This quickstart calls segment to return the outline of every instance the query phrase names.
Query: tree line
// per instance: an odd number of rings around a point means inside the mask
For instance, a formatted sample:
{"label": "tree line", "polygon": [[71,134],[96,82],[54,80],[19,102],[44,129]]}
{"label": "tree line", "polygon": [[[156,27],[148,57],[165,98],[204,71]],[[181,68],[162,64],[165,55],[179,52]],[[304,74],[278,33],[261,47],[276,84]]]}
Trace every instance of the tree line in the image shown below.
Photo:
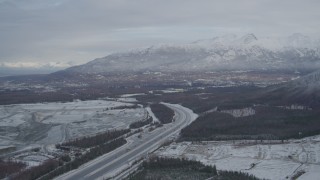
{"label": "tree line", "polygon": [[134,105],[126,105],[118,106],[114,107],[106,108],[106,110],[116,110],[119,109],[117,110],[122,109],[135,109],[140,107],[136,104],[132,104]]}
{"label": "tree line", "polygon": [[180,168],[186,166],[190,169],[202,172],[211,173],[214,175],[217,175],[217,171],[216,166],[212,166],[204,165],[200,162],[198,161],[194,161],[182,158],[183,159],[177,158],[167,158],[161,157],[155,156],[157,157],[152,157],[148,159],[149,160],[143,162],[143,167],[149,169],[168,168]]}
{"label": "tree line", "polygon": [[137,121],[130,124],[129,127],[132,129],[136,129],[144,126],[149,124],[153,122],[153,118],[151,117],[149,117],[145,120]]}
{"label": "tree line", "polygon": [[121,136],[130,132],[130,129],[123,129],[119,130],[113,130],[109,131],[99,134],[92,136],[78,138],[67,142],[62,143],[61,145],[58,145],[55,147],[59,148],[62,146],[70,146],[82,148],[86,148],[93,147],[98,145],[103,144],[107,142],[117,138]]}

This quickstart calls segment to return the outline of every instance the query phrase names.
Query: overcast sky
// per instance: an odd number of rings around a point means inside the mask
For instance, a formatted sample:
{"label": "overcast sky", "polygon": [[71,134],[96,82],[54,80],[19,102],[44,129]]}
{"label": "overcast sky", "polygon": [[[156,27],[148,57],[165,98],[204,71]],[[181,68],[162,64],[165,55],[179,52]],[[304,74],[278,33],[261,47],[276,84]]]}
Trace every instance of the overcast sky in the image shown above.
{"label": "overcast sky", "polygon": [[112,53],[140,47],[146,47],[154,44],[165,43],[180,43],[193,41],[199,39],[209,38],[228,33],[241,34],[254,33],[258,36],[284,36],[299,32],[311,36],[319,36],[320,30],[320,0],[0,0],[0,66],[39,66],[49,63],[55,66],[65,66],[84,63],[95,58],[102,57]]}

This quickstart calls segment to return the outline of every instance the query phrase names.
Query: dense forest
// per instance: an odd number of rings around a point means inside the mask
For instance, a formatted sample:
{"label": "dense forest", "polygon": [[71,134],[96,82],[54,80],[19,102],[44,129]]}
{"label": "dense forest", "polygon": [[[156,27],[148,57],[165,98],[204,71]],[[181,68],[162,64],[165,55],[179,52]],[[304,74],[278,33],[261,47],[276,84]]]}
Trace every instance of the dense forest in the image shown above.
{"label": "dense forest", "polygon": [[155,116],[159,119],[159,121],[163,124],[171,123],[173,120],[174,115],[174,111],[166,106],[162,104],[151,104],[150,107]]}
{"label": "dense forest", "polygon": [[200,114],[218,106],[224,108],[238,108],[250,106],[254,104],[261,102],[253,98],[254,92],[258,91],[260,88],[252,86],[241,86],[239,87],[229,87],[217,88],[207,87],[204,89],[188,89],[188,91],[183,92],[171,93],[149,94],[142,96],[138,96],[136,97],[140,102],[145,103],[149,102],[153,103],[166,102],[176,104],[180,104],[193,110],[195,113]]}
{"label": "dense forest", "polygon": [[204,165],[197,161],[193,161],[185,159],[166,158],[156,157],[152,157],[147,160],[143,162],[142,166],[137,172],[133,174],[128,177],[129,180],[180,180],[191,179],[198,180],[203,179],[222,180],[220,179],[227,180],[257,180],[259,179],[249,174],[239,172],[225,171],[217,171],[216,166],[210,166]]}
{"label": "dense forest", "polygon": [[[238,87],[212,88],[208,87],[204,89],[190,89],[189,91],[176,93],[156,95],[151,94],[138,97],[138,100],[145,102],[161,102],[178,103],[191,109],[199,115],[198,119],[185,128],[181,132],[181,140],[195,141],[202,140],[254,139],[279,139],[300,138],[313,135],[320,134],[320,122],[318,117],[320,117],[320,109],[316,107],[312,107],[307,104],[303,104],[303,101],[296,101],[301,103],[294,104],[309,107],[311,109],[286,109],[281,107],[289,106],[293,105],[294,101],[290,102],[285,99],[266,99],[263,95],[264,91],[260,88],[252,86],[242,86]],[[255,114],[247,117],[234,117],[222,111],[225,110],[248,108],[249,106],[255,110]]]}
{"label": "dense forest", "polygon": [[181,140],[189,140],[193,141],[202,140],[219,140],[242,139],[277,139],[300,138],[307,136],[315,135],[320,133],[320,120],[319,122],[320,112],[308,110],[293,110],[276,107],[262,106],[254,107],[255,111],[254,115],[243,117],[234,117],[231,115],[217,111],[202,115],[195,121],[181,131]]}

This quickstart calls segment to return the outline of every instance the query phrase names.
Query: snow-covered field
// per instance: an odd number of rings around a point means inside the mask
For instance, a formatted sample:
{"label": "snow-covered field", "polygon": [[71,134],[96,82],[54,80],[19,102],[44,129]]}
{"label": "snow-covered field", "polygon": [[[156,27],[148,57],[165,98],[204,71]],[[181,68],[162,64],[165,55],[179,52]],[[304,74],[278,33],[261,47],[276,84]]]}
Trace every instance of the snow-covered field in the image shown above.
{"label": "snow-covered field", "polygon": [[186,158],[200,161],[206,164],[216,165],[218,169],[240,171],[249,173],[261,178],[276,180],[289,179],[300,172],[306,172],[297,179],[310,180],[315,180],[320,178],[320,135],[300,140],[291,140],[283,142],[279,141],[266,141],[262,142],[250,141],[235,141],[213,142],[201,142],[199,143],[183,142],[176,144],[172,144],[169,146],[158,150],[156,154],[161,156],[172,157]]}
{"label": "snow-covered field", "polygon": [[36,166],[40,164],[46,160],[54,158],[53,156],[47,154],[35,152],[28,152],[26,153],[22,153],[14,157],[14,160],[21,162],[23,162],[27,164],[27,166]]}
{"label": "snow-covered field", "polygon": [[[143,119],[147,112],[144,108],[128,109],[114,109],[115,107],[124,106],[131,106],[134,104],[124,102],[105,100],[92,100],[90,101],[78,101],[63,103],[46,103],[28,104],[6,105],[0,106],[0,147],[15,146],[19,149],[24,148],[30,144],[45,145],[53,144],[70,139],[82,136],[91,135],[111,129],[128,127],[130,123]],[[134,102],[132,97],[129,101]]]}

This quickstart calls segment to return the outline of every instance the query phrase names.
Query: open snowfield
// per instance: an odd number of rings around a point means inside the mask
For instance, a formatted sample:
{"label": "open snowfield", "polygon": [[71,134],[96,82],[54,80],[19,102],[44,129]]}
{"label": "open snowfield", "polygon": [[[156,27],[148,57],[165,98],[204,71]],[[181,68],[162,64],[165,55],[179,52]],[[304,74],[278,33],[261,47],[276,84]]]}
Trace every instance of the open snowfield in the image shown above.
{"label": "open snowfield", "polygon": [[169,146],[158,150],[156,154],[161,156],[172,157],[186,158],[203,162],[205,164],[216,165],[218,169],[240,171],[249,173],[261,178],[276,180],[280,180],[290,178],[302,171],[306,172],[297,179],[310,180],[315,180],[320,178],[320,135],[300,140],[290,140],[283,143],[280,141],[266,141],[262,142],[250,141],[235,141],[213,142],[201,142],[199,143],[183,142],[176,144],[172,144]]}
{"label": "open snowfield", "polygon": [[55,144],[66,140],[82,136],[90,135],[116,128],[124,128],[128,127],[130,123],[143,119],[146,114],[146,110],[143,108],[129,109],[112,109],[121,106],[132,106],[133,104],[124,102],[105,100],[93,100],[91,101],[78,101],[63,103],[46,103],[28,104],[6,105],[0,106],[0,150],[2,147],[15,146],[19,149],[24,148],[30,144],[43,145]]}

